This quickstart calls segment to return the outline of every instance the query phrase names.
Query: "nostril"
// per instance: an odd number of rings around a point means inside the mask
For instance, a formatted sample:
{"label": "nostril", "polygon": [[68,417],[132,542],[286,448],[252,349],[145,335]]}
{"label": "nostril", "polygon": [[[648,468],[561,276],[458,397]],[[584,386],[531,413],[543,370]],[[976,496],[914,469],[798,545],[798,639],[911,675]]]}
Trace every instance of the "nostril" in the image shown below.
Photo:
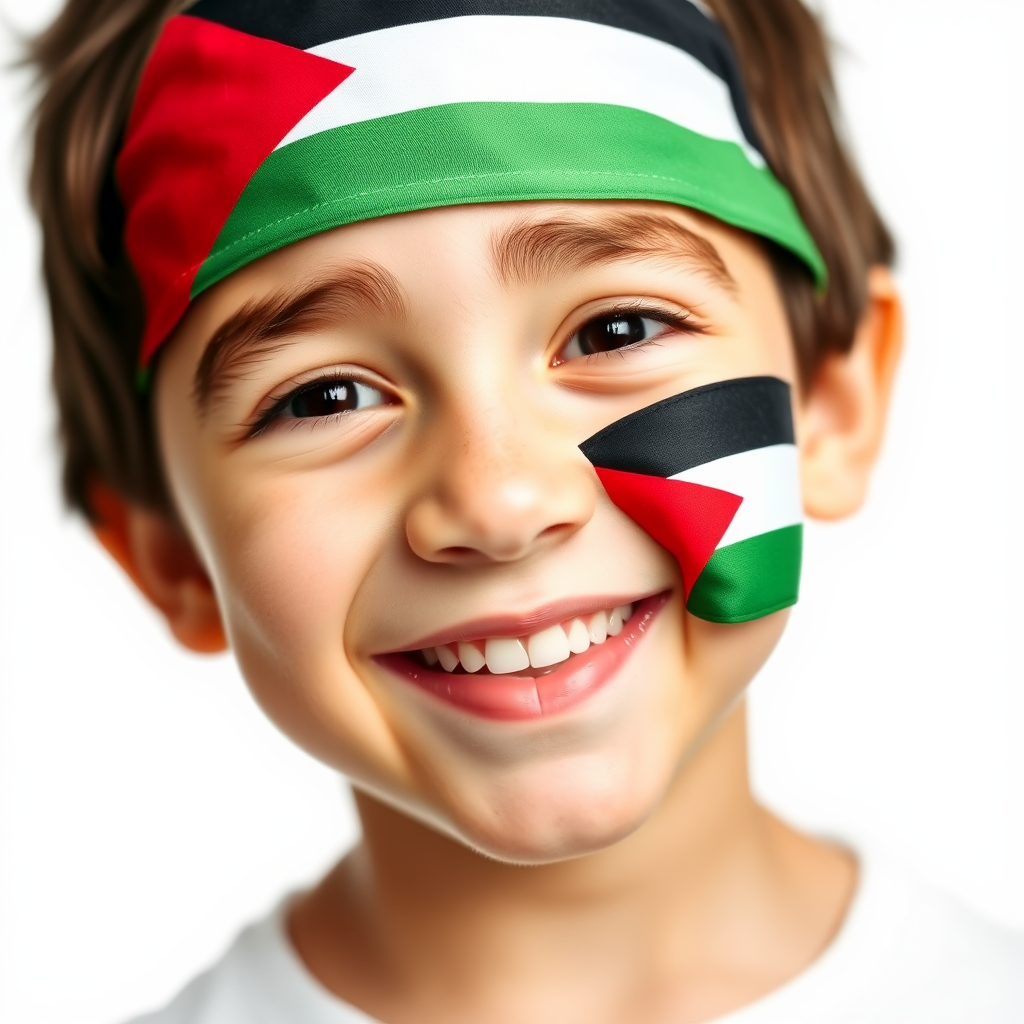
{"label": "nostril", "polygon": [[549,526],[542,530],[537,536],[538,539],[545,539],[573,532],[575,528],[571,523],[561,523]]}
{"label": "nostril", "polygon": [[[502,561],[520,558],[528,548],[530,543],[524,544],[521,538],[507,536],[502,538],[491,538],[479,546],[451,545],[438,549],[437,556],[440,560],[455,562],[464,562],[494,559]],[[575,528],[571,523],[558,523],[545,528],[536,535],[531,543],[541,540],[559,539],[573,533]]]}
{"label": "nostril", "polygon": [[450,558],[463,560],[472,557],[480,557],[482,553],[473,547],[463,546],[448,546],[439,550],[439,555]]}

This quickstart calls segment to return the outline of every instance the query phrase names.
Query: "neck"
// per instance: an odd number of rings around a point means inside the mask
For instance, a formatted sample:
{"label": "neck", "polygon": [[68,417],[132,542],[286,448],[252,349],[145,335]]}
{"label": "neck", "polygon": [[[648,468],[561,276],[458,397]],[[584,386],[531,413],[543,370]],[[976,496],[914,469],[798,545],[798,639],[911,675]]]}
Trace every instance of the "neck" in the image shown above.
{"label": "neck", "polygon": [[[853,882],[849,861],[791,833],[753,800],[747,773],[745,713],[741,704],[678,775],[654,815],[630,837],[599,853],[551,865],[523,868],[492,861],[363,794],[357,795],[364,840],[292,914],[294,942],[311,969],[330,988],[385,1020],[544,1020],[640,1020],[634,997],[642,992],[647,1019],[696,1020],[746,1002],[796,973],[824,947],[841,918]],[[824,892],[826,912],[808,912],[808,905],[820,904]]]}

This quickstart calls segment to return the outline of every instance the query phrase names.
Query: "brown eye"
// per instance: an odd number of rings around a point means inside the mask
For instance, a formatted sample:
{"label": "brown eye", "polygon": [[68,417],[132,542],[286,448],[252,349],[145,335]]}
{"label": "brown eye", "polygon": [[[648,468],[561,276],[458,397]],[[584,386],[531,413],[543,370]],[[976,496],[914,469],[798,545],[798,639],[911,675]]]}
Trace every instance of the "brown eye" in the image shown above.
{"label": "brown eye", "polygon": [[670,327],[665,322],[635,313],[615,313],[595,318],[584,324],[573,336],[560,355],[560,361],[605,352],[613,351],[646,341],[665,332]]}
{"label": "brown eye", "polygon": [[579,343],[581,351],[586,354],[613,350],[646,339],[645,324],[644,319],[636,315],[620,315],[590,321],[578,333]]}
{"label": "brown eye", "polygon": [[330,379],[303,386],[285,398],[275,411],[276,418],[297,419],[325,417],[364,409],[384,404],[385,396],[377,389],[352,379]]}

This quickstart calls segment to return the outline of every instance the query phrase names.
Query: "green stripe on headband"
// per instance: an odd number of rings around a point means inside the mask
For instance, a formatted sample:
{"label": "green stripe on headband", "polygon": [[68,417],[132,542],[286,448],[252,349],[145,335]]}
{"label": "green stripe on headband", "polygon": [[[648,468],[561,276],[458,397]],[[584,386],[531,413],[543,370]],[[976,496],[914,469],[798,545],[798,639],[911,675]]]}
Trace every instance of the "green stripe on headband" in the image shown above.
{"label": "green stripe on headband", "polygon": [[459,204],[535,200],[659,200],[694,208],[730,224],[771,239],[804,260],[821,286],[826,280],[825,266],[788,193],[765,167],[754,167],[738,144],[703,136],[662,118],[637,109],[600,104],[482,103],[449,104],[349,124],[301,138],[273,152],[252,177],[193,282],[193,297],[242,266],[289,243],[338,226],[397,213]]}

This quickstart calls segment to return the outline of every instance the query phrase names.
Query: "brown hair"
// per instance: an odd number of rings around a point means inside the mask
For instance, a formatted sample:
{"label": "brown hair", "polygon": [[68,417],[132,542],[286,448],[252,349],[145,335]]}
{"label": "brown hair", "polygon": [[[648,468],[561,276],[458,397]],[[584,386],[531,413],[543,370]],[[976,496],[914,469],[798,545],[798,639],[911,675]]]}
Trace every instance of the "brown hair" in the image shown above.
{"label": "brown hair", "polygon": [[[68,504],[94,519],[99,512],[90,498],[91,485],[99,481],[133,502],[169,510],[150,410],[134,385],[143,320],[141,293],[122,244],[124,215],[112,167],[140,71],[162,25],[186,0],[69,0],[59,18],[29,47],[28,62],[36,69],[41,95],[35,112],[30,194],[42,224],[44,269],[54,336],[53,372],[64,457],[63,487]],[[707,0],[737,49],[756,123],[769,164],[791,193],[828,266],[829,286],[819,295],[803,263],[767,242],[791,326],[801,375],[806,384],[826,354],[848,350],[865,307],[868,267],[893,262],[894,244],[842,142],[827,45],[818,21],[798,0]]]}

